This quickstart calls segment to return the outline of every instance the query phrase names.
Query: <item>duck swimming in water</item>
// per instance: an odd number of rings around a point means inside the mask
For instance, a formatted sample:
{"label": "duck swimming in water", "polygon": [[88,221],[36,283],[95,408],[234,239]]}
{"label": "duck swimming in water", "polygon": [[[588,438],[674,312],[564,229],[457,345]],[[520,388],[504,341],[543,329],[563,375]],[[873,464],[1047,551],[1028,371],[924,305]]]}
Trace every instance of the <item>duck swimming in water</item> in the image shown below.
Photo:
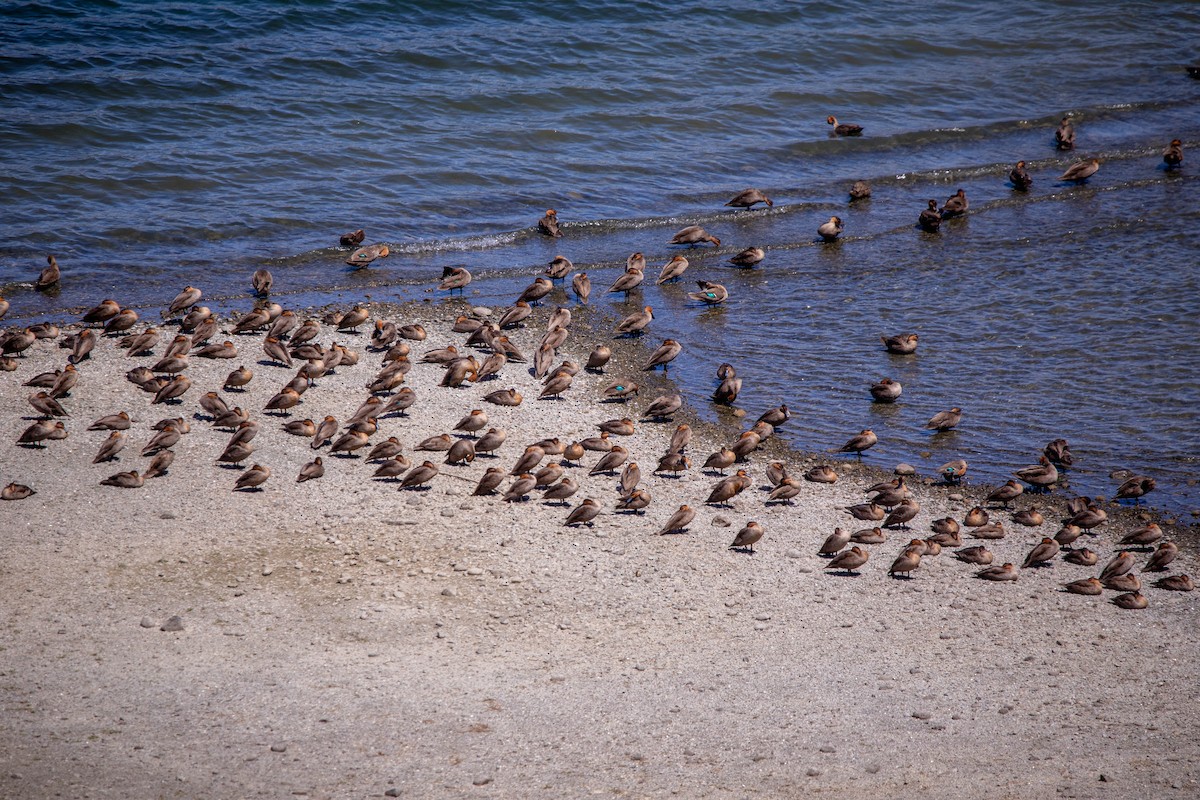
{"label": "duck swimming in water", "polygon": [[1091,177],[1098,171],[1100,163],[1098,159],[1094,158],[1087,161],[1078,162],[1067,169],[1059,178],[1062,181],[1070,181],[1078,183],[1082,183]]}
{"label": "duck swimming in water", "polygon": [[942,220],[942,216],[938,209],[938,205],[936,199],[930,199],[927,204],[927,208],[920,213],[918,220],[918,226],[924,231],[933,233],[938,231]]}
{"label": "duck swimming in water", "polygon": [[871,189],[868,183],[862,180],[858,180],[853,183],[849,191],[850,202],[871,198]]}
{"label": "duck swimming in water", "polygon": [[693,225],[684,228],[679,231],[670,239],[669,244],[677,244],[698,245],[704,243],[710,243],[716,246],[720,246],[720,239],[707,233],[701,226]]}
{"label": "duck swimming in water", "polygon": [[969,201],[966,196],[964,190],[960,188],[943,205],[940,212],[943,219],[962,215],[966,213],[969,207]]}
{"label": "duck swimming in water", "polygon": [[543,217],[538,221],[537,226],[539,232],[544,235],[557,238],[563,235],[557,219],[557,213],[555,209],[548,209]]}
{"label": "duck swimming in water", "polygon": [[1168,147],[1163,153],[1163,161],[1168,169],[1176,169],[1181,166],[1183,159],[1183,154],[1182,143],[1180,139],[1173,139]]}
{"label": "duck swimming in water", "polygon": [[730,262],[737,266],[745,268],[753,267],[764,259],[765,253],[763,249],[758,247],[750,247],[743,250],[729,259]]}
{"label": "duck swimming in water", "polygon": [[863,132],[863,126],[850,123],[839,123],[836,117],[831,115],[827,117],[827,124],[833,126],[833,134],[837,136],[860,136]]}
{"label": "duck swimming in water", "polygon": [[1025,169],[1026,163],[1024,160],[1019,160],[1009,174],[1009,179],[1015,189],[1022,191],[1028,190],[1032,184],[1032,178]]}
{"label": "duck swimming in water", "polygon": [[841,219],[836,216],[832,216],[829,221],[818,227],[818,233],[825,242],[833,242],[842,234],[844,227]]}
{"label": "duck swimming in water", "polygon": [[739,208],[750,208],[758,203],[764,203],[768,207],[773,206],[773,201],[758,189],[754,188],[747,188],[733,197],[725,206]]}
{"label": "duck swimming in water", "polygon": [[1055,142],[1057,150],[1070,150],[1074,149],[1075,143],[1075,132],[1069,118],[1064,116],[1055,132]]}

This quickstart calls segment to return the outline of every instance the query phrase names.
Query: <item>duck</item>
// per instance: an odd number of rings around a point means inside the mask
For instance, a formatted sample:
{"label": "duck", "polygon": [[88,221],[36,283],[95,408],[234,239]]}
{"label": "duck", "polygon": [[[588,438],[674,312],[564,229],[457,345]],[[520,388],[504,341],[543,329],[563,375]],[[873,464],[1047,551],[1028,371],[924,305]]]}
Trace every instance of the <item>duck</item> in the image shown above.
{"label": "duck", "polygon": [[839,123],[836,117],[829,115],[827,118],[827,124],[833,126],[833,134],[836,136],[860,136],[863,132],[863,126],[850,123]]}
{"label": "duck", "polygon": [[1179,553],[1179,548],[1174,542],[1168,541],[1162,541],[1151,555],[1142,571],[1161,571],[1166,569],[1177,557]]}
{"label": "duck", "polygon": [[939,468],[938,473],[946,484],[961,484],[969,469],[968,463],[963,459],[955,459],[944,464]]}
{"label": "duck", "polygon": [[743,208],[749,209],[758,203],[763,203],[769,207],[773,206],[773,201],[761,191],[756,188],[747,188],[736,195],[723,205],[728,207]]}
{"label": "duck", "polygon": [[123,488],[141,488],[144,484],[144,477],[135,470],[115,474],[99,481],[101,485]]}
{"label": "duck", "polygon": [[761,540],[764,534],[764,530],[760,523],[753,521],[749,521],[737,534],[728,549],[740,549],[752,553],[754,552],[754,545]]}
{"label": "duck", "polygon": [[982,545],[975,545],[957,550],[954,554],[957,559],[966,563],[981,565],[988,565],[992,563],[994,559],[994,555],[989,549]]}
{"label": "duck", "polygon": [[827,222],[818,227],[817,231],[819,236],[827,243],[835,241],[843,232],[844,226],[841,219],[836,216],[832,216]]}
{"label": "duck", "polygon": [[688,525],[695,519],[695,510],[685,504],[680,506],[678,510],[671,515],[657,533],[659,535],[676,534],[686,532]]}
{"label": "duck", "polygon": [[1134,475],[1122,483],[1117,490],[1114,496],[1116,500],[1132,500],[1136,501],[1156,488],[1156,479],[1141,475]]}
{"label": "duck", "polygon": [[579,488],[578,484],[569,476],[564,478],[558,483],[548,487],[543,494],[542,499],[547,501],[552,500],[557,500],[561,506],[568,506],[567,500],[575,494]]}
{"label": "duck", "polygon": [[268,295],[273,285],[273,277],[270,271],[264,268],[260,268],[253,273],[251,283],[254,293],[260,296]]}
{"label": "duck", "polygon": [[681,255],[676,254],[672,256],[668,262],[662,268],[656,283],[658,285],[677,279],[688,269],[689,263],[687,259]]}
{"label": "duck", "polygon": [[1017,567],[1011,563],[1006,563],[1000,566],[996,566],[988,567],[976,573],[976,577],[984,580],[1000,582],[1007,581],[1016,581],[1019,577],[1019,573]]}
{"label": "duck", "polygon": [[864,451],[874,446],[879,441],[876,435],[871,429],[865,429],[857,435],[853,437],[840,447],[831,452],[845,452],[854,453],[860,457]]}
{"label": "duck", "polygon": [[400,488],[403,489],[417,488],[429,483],[438,475],[438,466],[427,460],[420,465],[413,467],[402,479]]}
{"label": "duck", "polygon": [[301,483],[317,479],[323,477],[325,472],[322,458],[318,456],[311,461],[305,464],[301,469],[298,475],[296,482]]}
{"label": "duck", "polygon": [[830,465],[817,465],[806,471],[803,476],[805,480],[816,483],[829,484],[835,483],[840,479],[837,473]]}
{"label": "duck", "polygon": [[537,221],[537,230],[543,235],[556,238],[563,236],[557,217],[557,211],[554,209],[547,209],[544,216]]}
{"label": "duck", "polygon": [[1151,545],[1161,540],[1164,534],[1161,527],[1158,523],[1152,522],[1134,530],[1120,539],[1118,544],[1123,546],[1142,547]]}
{"label": "duck", "polygon": [[48,265],[40,272],[39,277],[35,280],[34,285],[35,290],[40,291],[47,291],[58,285],[61,279],[61,270],[54,256],[49,254],[47,260]]}
{"label": "duck", "polygon": [[1014,499],[1023,493],[1024,489],[1020,484],[1013,480],[1008,480],[1006,483],[997,488],[987,495],[985,499],[985,503],[999,503],[1006,506]]}
{"label": "duck", "polygon": [[858,546],[853,547],[834,556],[825,567],[826,570],[843,570],[849,575],[855,574],[869,559],[869,553]]}
{"label": "duck", "polygon": [[587,305],[591,290],[591,282],[589,277],[585,271],[572,276],[572,291],[579,299],[582,304]]}
{"label": "duck", "polygon": [[[653,319],[653,307],[647,304],[641,311],[633,312],[620,321],[614,330],[618,335],[639,334],[644,331]],[[611,351],[606,347],[607,352],[600,366],[607,362],[611,355]],[[589,357],[589,369],[593,368]]]}
{"label": "duck", "polygon": [[1053,463],[1057,466],[1070,467],[1073,463],[1073,456],[1070,451],[1070,447],[1068,441],[1062,438],[1057,438],[1048,443],[1043,450],[1043,454]]}
{"label": "duck", "polygon": [[716,305],[725,302],[729,296],[728,290],[723,285],[713,282],[705,280],[700,280],[696,282],[700,290],[696,292],[689,292],[688,297],[693,300],[709,305]]}
{"label": "duck", "polygon": [[1055,132],[1055,145],[1058,150],[1072,150],[1075,146],[1075,132],[1069,117],[1064,116]]}
{"label": "duck", "polygon": [[857,180],[851,186],[849,192],[850,201],[852,202],[871,198],[872,191],[871,188],[867,182],[863,180]]}
{"label": "duck", "polygon": [[564,526],[570,526],[582,524],[586,524],[591,528],[594,518],[599,515],[601,508],[598,502],[591,498],[587,498],[581,504],[571,511],[564,522]]}
{"label": "duck", "polygon": [[1009,180],[1014,189],[1021,191],[1027,191],[1031,186],[1033,182],[1032,178],[1026,170],[1026,162],[1023,160],[1019,160],[1009,174]]}
{"label": "duck", "polygon": [[235,483],[234,491],[245,490],[261,490],[261,486],[268,480],[271,474],[271,470],[267,467],[258,464],[254,464],[247,470],[238,477]]}
{"label": "duck", "polygon": [[1069,182],[1082,183],[1086,181],[1098,171],[1101,162],[1096,157],[1089,160],[1078,162],[1070,166],[1059,178],[1060,181]]}
{"label": "duck", "polygon": [[1163,151],[1163,161],[1167,169],[1177,169],[1182,165],[1183,157],[1183,150],[1181,140],[1176,138],[1172,140],[1167,148]]}
{"label": "duck", "polygon": [[517,302],[526,302],[531,304],[535,304],[552,292],[554,287],[552,281],[548,278],[539,276],[528,286],[523,290],[522,294],[518,297]]}
{"label": "duck", "polygon": [[762,247],[752,246],[744,249],[730,258],[729,262],[739,267],[746,268],[752,268],[765,258],[765,252]]}
{"label": "duck", "polygon": [[559,280],[564,279],[574,267],[573,263],[567,258],[561,255],[557,255],[552,259],[544,270],[544,274],[553,280]]}
{"label": "duck", "polygon": [[850,533],[844,531],[839,527],[835,527],[835,531],[827,536],[818,551],[818,556],[827,556],[832,557],[839,553],[850,541]]}
{"label": "duck", "polygon": [[442,278],[438,286],[438,290],[451,291],[462,291],[472,282],[472,274],[464,267],[452,267],[448,266],[443,269]]}
{"label": "duck", "polygon": [[870,387],[870,393],[874,401],[880,403],[894,403],[901,396],[903,389],[901,384],[893,379],[889,378],[884,378]]}
{"label": "duck", "polygon": [[942,220],[942,216],[938,209],[938,205],[936,199],[930,199],[927,203],[927,208],[920,213],[918,220],[918,226],[926,232],[935,233],[940,229],[940,225]]}
{"label": "duck", "polygon": [[1099,578],[1102,582],[1106,582],[1112,578],[1119,577],[1129,573],[1135,567],[1135,557],[1133,553],[1128,551],[1124,551],[1114,555],[1101,571]]}
{"label": "duck", "polygon": [[888,571],[889,576],[896,577],[903,575],[906,577],[911,577],[911,573],[920,567],[921,553],[919,550],[909,547],[904,550],[893,562]]}
{"label": "duck", "polygon": [[1163,589],[1171,591],[1180,591],[1187,592],[1194,591],[1195,585],[1191,577],[1185,574],[1180,574],[1161,578],[1155,582],[1155,585]]}
{"label": "duck", "polygon": [[1098,596],[1102,594],[1103,590],[1103,586],[1097,578],[1092,577],[1063,584],[1063,589],[1068,593],[1090,596]]}
{"label": "duck", "polygon": [[684,244],[693,246],[705,243],[710,243],[716,246],[720,246],[720,239],[708,233],[699,225],[693,225],[684,228],[675,233],[668,243],[671,244]]}
{"label": "duck", "polygon": [[680,409],[683,404],[683,398],[678,392],[670,395],[665,395],[657,397],[644,412],[645,417],[653,419],[663,419],[668,418]]}
{"label": "duck", "polygon": [[730,374],[723,377],[714,392],[713,397],[713,401],[722,405],[732,405],[736,400],[743,386],[743,380],[734,374]]}
{"label": "duck", "polygon": [[649,506],[652,501],[652,496],[647,490],[641,489],[635,489],[626,496],[621,498],[616,505],[617,510],[624,511],[631,511],[640,516],[645,513],[644,509]]}
{"label": "duck", "polygon": [[81,322],[84,324],[103,324],[117,315],[121,312],[121,308],[117,301],[112,299],[105,299],[99,304],[91,309],[82,317]]}
{"label": "duck", "polygon": [[929,419],[924,427],[939,432],[949,431],[958,426],[961,421],[962,415],[962,409],[958,407],[952,407],[951,409],[939,412]]}
{"label": "duck", "polygon": [[1038,465],[1030,466],[1018,470],[1013,473],[1019,479],[1038,489],[1047,490],[1053,487],[1059,481],[1059,474],[1056,468],[1044,454],[1039,459]]}
{"label": "duck", "polygon": [[649,359],[644,363],[643,371],[651,371],[655,369],[659,366],[663,366],[665,370],[670,362],[674,360],[682,351],[682,345],[677,341],[673,339],[666,339],[651,355]]}
{"label": "duck", "polygon": [[736,474],[723,479],[715,485],[704,504],[720,504],[729,505],[728,501],[748,488],[752,482],[745,470],[739,469]]}
{"label": "duck", "polygon": [[364,229],[358,229],[354,231],[342,234],[339,239],[339,244],[344,247],[359,247],[365,239],[365,233]]}
{"label": "duck", "polygon": [[606,400],[623,402],[628,400],[632,396],[637,395],[640,391],[640,386],[636,382],[626,381],[614,381],[606,386],[601,390]]}
{"label": "duck", "polygon": [[1058,542],[1051,538],[1043,537],[1041,541],[1030,550],[1022,564],[1022,568],[1028,568],[1047,564],[1053,560],[1060,552],[1060,546]]}
{"label": "duck", "polygon": [[642,271],[634,269],[628,269],[608,288],[607,293],[628,293],[639,286],[643,281],[645,276]]}
{"label": "duck", "polygon": [[1128,593],[1119,595],[1113,598],[1112,603],[1121,608],[1129,610],[1140,610],[1148,607],[1148,599],[1138,591]]}
{"label": "duck", "polygon": [[732,466],[736,461],[737,456],[732,450],[726,447],[722,447],[721,449],[709,455],[704,464],[702,469],[715,471],[724,475],[724,470]]}
{"label": "duck", "polygon": [[941,208],[940,213],[943,219],[962,215],[966,213],[969,207],[969,201],[964,191],[961,187],[956,193],[948,198]]}

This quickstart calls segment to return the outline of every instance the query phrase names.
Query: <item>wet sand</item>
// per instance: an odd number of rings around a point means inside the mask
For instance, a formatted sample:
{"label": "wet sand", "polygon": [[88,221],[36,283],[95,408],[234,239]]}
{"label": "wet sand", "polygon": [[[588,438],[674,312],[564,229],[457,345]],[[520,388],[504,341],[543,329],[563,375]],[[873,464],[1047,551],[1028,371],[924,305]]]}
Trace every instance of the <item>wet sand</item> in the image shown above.
{"label": "wet sand", "polygon": [[[6,724],[0,734],[0,795],[7,797],[473,796],[896,797],[1191,797],[1200,785],[1196,706],[1198,598],[1147,586],[1148,609],[1127,612],[1103,597],[1069,596],[1059,586],[1100,571],[1062,562],[1023,571],[1015,583],[986,583],[948,553],[924,558],[911,579],[889,578],[887,568],[911,536],[927,536],[932,519],[962,516],[987,490],[910,481],[921,510],[908,531],[892,530],[857,576],[826,574],[816,549],[834,528],[867,528],[844,511],[896,465],[868,452],[865,465],[768,446],[749,458],[752,486],[724,508],[702,503],[720,477],[700,471],[704,459],[766,409],[704,425],[685,408],[677,419],[693,424],[692,468],[677,478],[650,474],[677,424],[642,422],[640,412],[671,385],[662,374],[641,372],[646,346],[622,340],[605,374],[580,373],[561,400],[541,400],[527,364],[508,363],[498,380],[442,389],[437,365],[415,363],[405,382],[419,398],[407,415],[382,418],[372,444],[396,435],[415,464],[427,455],[441,470],[425,492],[371,479],[375,464],[322,452],[326,476],[297,485],[296,474],[317,452],[279,428],[286,419],[348,417],[362,402],[381,355],[367,351],[369,324],[357,335],[322,333],[360,353],[360,363],[319,379],[288,418],[263,413],[263,405],[296,371],[263,363],[262,335],[233,336],[240,359],[190,362],[192,388],[178,405],[154,405],[123,373],[155,356],[129,358],[107,337],[79,367],[81,378],[65,405],[69,437],[38,450],[11,445],[33,418],[22,381],[65,364],[67,351],[40,340],[0,382],[4,437],[1,480],[29,484],[37,495],[0,505],[4,597],[0,693]],[[591,496],[604,508],[592,527],[564,528],[568,507],[470,495],[488,466],[510,469],[527,444],[553,435],[568,441],[596,435],[598,422],[628,416],[637,420],[635,436],[616,437],[638,463],[653,500],[643,515],[615,512],[617,475],[587,475],[596,452],[566,470],[582,484],[570,507]],[[222,393],[263,424],[250,459],[273,470],[262,491],[232,492],[239,470],[215,463],[229,436],[198,416],[198,398],[242,362],[257,374],[245,393]],[[497,457],[449,467],[441,453],[413,453],[417,441],[445,432],[474,407],[509,434]],[[191,421],[169,473],[136,490],[99,486],[102,477],[146,465],[140,452],[156,420],[179,415]],[[1066,500],[1057,493],[1018,498],[1013,511],[1037,505],[1048,521],[1037,529],[1011,524],[1009,511],[990,510],[1010,531],[989,545],[1000,562],[1020,563],[1035,542],[1058,531]],[[466,339],[448,328],[465,303],[372,308],[376,316],[429,329],[411,356]],[[805,482],[793,505],[765,505],[765,465],[780,457],[795,477],[815,463],[832,463],[842,478],[833,486]],[[92,419],[121,410],[131,413],[130,442],[116,463],[90,463],[107,433],[85,431]],[[559,356],[584,361],[595,342],[610,342],[610,322],[580,309]],[[1107,561],[1121,536],[1153,515],[1108,504],[1110,522],[1082,541]],[[633,378],[646,388],[627,405],[598,402],[600,389],[615,378]],[[531,359],[551,308],[542,307],[511,337]],[[1166,575],[1198,570],[1193,532],[1166,527],[1183,551]],[[737,531],[752,519],[766,529],[753,555],[728,549]],[[698,510],[686,534],[653,535],[682,502]],[[526,397],[516,409],[481,403],[484,393],[513,386]],[[175,615],[183,629],[160,630]]]}

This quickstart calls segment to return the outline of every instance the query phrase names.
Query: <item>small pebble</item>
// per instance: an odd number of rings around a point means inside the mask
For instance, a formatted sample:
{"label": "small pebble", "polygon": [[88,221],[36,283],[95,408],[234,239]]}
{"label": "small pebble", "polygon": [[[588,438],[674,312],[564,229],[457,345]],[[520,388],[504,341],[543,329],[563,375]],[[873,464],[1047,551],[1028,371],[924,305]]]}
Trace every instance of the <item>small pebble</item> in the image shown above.
{"label": "small pebble", "polygon": [[443,589],[441,593],[442,596],[450,597],[454,597],[458,594],[456,589],[452,587],[448,587]]}
{"label": "small pebble", "polygon": [[177,615],[171,617],[161,626],[160,630],[167,632],[176,632],[184,630],[183,618]]}
{"label": "small pebble", "polygon": [[902,476],[912,476],[916,474],[916,470],[914,466],[906,463],[901,463],[896,466],[894,470],[894,474]]}
{"label": "small pebble", "polygon": [[793,548],[789,549],[785,552],[785,556],[789,558],[796,559],[802,558],[803,556],[802,552]]}
{"label": "small pebble", "polygon": [[809,777],[817,777],[821,775],[821,771],[814,768],[808,768],[805,774]]}
{"label": "small pebble", "polygon": [[282,753],[287,751],[287,744],[279,742],[271,745],[270,750],[277,753]]}
{"label": "small pebble", "polygon": [[155,627],[156,623],[149,617],[143,617],[140,622],[140,626],[144,628],[151,628]]}
{"label": "small pebble", "polygon": [[261,571],[261,575],[265,577],[265,576],[269,576],[274,572],[274,568],[270,566],[264,566]]}
{"label": "small pebble", "polygon": [[397,797],[401,796],[401,790],[398,788],[391,788],[384,792],[384,797]]}
{"label": "small pebble", "polygon": [[727,518],[721,515],[713,516],[712,525],[718,527],[730,527],[731,523]]}
{"label": "small pebble", "polygon": [[444,517],[454,517],[456,514],[456,510],[451,508],[443,508],[440,513]]}
{"label": "small pebble", "polygon": [[824,745],[819,748],[819,752],[829,754],[835,753],[836,751],[834,747],[828,745]]}
{"label": "small pebble", "polygon": [[466,570],[466,574],[470,576],[479,576],[484,574],[484,570],[480,568],[474,567]]}
{"label": "small pebble", "polygon": [[493,779],[490,777],[480,777],[473,780],[473,785],[478,786],[483,786],[492,783]]}
{"label": "small pebble", "polygon": [[927,720],[931,719],[932,715],[929,711],[914,711],[911,716],[916,719],[923,720]]}

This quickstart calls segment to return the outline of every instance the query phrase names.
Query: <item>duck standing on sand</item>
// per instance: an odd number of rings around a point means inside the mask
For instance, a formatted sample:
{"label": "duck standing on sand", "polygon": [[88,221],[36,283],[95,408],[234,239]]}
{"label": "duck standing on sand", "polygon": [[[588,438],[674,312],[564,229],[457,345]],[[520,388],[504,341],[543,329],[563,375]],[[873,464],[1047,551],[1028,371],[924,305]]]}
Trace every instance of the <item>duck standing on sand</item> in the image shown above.
{"label": "duck standing on sand", "polygon": [[1173,139],[1170,144],[1163,153],[1163,161],[1168,169],[1176,169],[1181,166],[1183,159],[1183,151],[1181,139]]}
{"label": "duck standing on sand", "polygon": [[836,216],[832,216],[829,221],[818,227],[818,233],[825,242],[833,242],[841,235],[844,229],[842,220]]}
{"label": "duck standing on sand", "polygon": [[1021,191],[1026,191],[1031,187],[1033,180],[1025,168],[1026,164],[1025,160],[1019,160],[1009,174],[1009,179],[1014,188]]}
{"label": "duck standing on sand", "polygon": [[548,209],[543,217],[538,221],[537,226],[539,232],[544,235],[557,238],[563,235],[557,219],[557,213],[555,209]]}
{"label": "duck standing on sand", "polygon": [[863,132],[863,126],[850,123],[839,123],[836,117],[831,115],[827,117],[827,124],[833,126],[833,135],[838,136],[860,136]]}
{"label": "duck standing on sand", "polygon": [[720,246],[720,239],[707,233],[701,226],[693,225],[684,228],[680,230],[670,239],[669,244],[676,244],[697,245],[705,243],[710,243],[716,246]]}
{"label": "duck standing on sand", "polygon": [[758,189],[754,188],[747,188],[735,196],[725,204],[725,206],[739,208],[744,208],[748,209],[758,203],[764,203],[769,207],[773,206],[773,201]]}
{"label": "duck standing on sand", "polygon": [[1094,158],[1087,161],[1078,162],[1067,169],[1060,177],[1060,181],[1069,181],[1077,183],[1082,183],[1091,177],[1098,171],[1100,163],[1098,159]]}
{"label": "duck standing on sand", "polygon": [[1064,116],[1055,132],[1055,142],[1057,150],[1072,150],[1075,146],[1075,132],[1069,118]]}

